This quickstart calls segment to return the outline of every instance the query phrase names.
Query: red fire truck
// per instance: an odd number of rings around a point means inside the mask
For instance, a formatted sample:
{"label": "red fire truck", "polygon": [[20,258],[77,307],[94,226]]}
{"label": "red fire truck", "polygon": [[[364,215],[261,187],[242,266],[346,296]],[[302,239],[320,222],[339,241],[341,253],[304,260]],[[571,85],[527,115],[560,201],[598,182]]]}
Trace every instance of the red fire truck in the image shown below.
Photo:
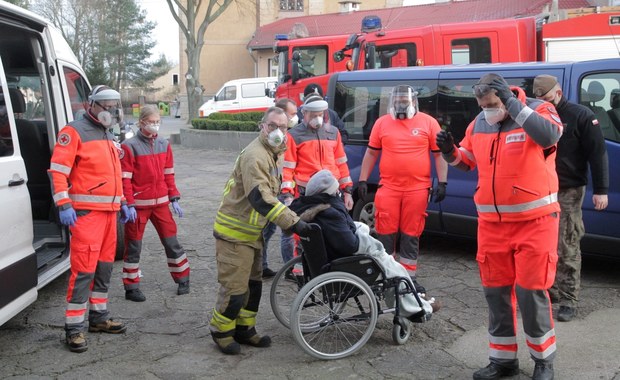
{"label": "red fire truck", "polygon": [[276,35],[276,42],[274,49],[277,54],[277,59],[279,71],[278,84],[276,92],[276,99],[283,98],[292,98],[300,105],[303,101],[303,90],[310,83],[318,83],[325,89],[331,73],[346,70],[346,64],[343,60],[337,61],[333,58],[335,53],[343,48],[349,36],[345,35],[312,37],[289,40],[287,35]]}
{"label": "red fire truck", "polygon": [[[362,32],[350,35],[344,43],[344,36],[327,36],[311,38],[316,46],[328,46],[331,50],[339,41],[342,47],[323,65],[329,69],[325,75],[304,76],[300,55],[295,53],[299,40],[289,41],[287,49],[282,49],[279,58],[280,74],[276,97],[289,97],[300,103],[305,85],[311,82],[321,84],[325,89],[331,75],[335,71],[431,65],[541,61],[580,60],[618,57],[620,49],[620,7],[615,12],[590,14],[550,23],[547,19],[532,17],[434,25],[396,30],[384,30],[379,19],[374,16],[366,16],[362,22]],[[337,41],[329,46],[326,41]]]}

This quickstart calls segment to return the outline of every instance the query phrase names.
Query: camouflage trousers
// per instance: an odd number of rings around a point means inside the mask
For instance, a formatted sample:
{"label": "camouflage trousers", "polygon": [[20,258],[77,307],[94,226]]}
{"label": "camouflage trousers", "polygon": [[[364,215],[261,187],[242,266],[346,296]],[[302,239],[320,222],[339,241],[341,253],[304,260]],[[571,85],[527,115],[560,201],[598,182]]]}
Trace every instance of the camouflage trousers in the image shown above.
{"label": "camouflage trousers", "polygon": [[578,302],[580,286],[581,258],[580,242],[585,232],[582,216],[582,205],[584,200],[585,190],[585,186],[573,188],[561,189],[558,193],[558,199],[561,209],[559,228],[558,251],[558,259],[555,283],[549,291],[554,299],[555,297],[561,306],[576,307]]}

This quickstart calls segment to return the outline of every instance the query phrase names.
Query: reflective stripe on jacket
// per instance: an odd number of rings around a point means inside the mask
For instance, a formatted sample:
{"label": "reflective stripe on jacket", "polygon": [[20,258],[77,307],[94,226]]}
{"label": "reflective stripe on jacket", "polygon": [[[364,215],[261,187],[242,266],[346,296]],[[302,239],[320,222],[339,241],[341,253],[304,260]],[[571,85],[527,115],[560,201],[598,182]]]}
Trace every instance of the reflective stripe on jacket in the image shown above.
{"label": "reflective stripe on jacket", "polygon": [[[478,185],[474,198],[479,217],[487,221],[496,222],[510,222],[531,220],[560,210],[557,200],[558,180],[555,170],[555,146],[563,129],[554,107],[549,103],[526,97],[521,89],[518,100],[510,100],[507,107],[511,117],[500,123],[489,125],[482,112],[469,126],[458,153],[460,159],[450,164],[455,165],[461,160],[472,168],[477,166],[479,175]],[[540,141],[551,143],[546,146],[541,146]]]}
{"label": "reflective stripe on jacket", "polygon": [[168,203],[181,197],[175,183],[173,157],[171,146],[168,140],[160,137],[149,138],[138,132],[135,136],[123,142],[123,155],[121,159],[121,165],[123,172],[123,189],[129,205],[133,205],[138,208],[146,208]]}
{"label": "reflective stripe on jacket", "polygon": [[289,130],[286,143],[288,148],[285,153],[282,172],[283,180],[281,188],[283,192],[294,193],[295,185],[305,187],[312,175],[321,170],[327,169],[338,179],[341,189],[352,186],[352,182],[347,164],[347,158],[341,140],[339,131],[328,123],[315,130],[302,123]]}
{"label": "reflective stripe on jacket", "polygon": [[236,160],[233,171],[224,189],[222,201],[217,213],[214,228],[214,237],[228,241],[242,243],[258,248],[262,247],[262,230],[269,220],[285,230],[290,229],[299,219],[297,215],[276,198],[280,187],[280,180],[277,167],[278,157],[286,147],[276,148],[270,147],[262,133],[242,151]]}
{"label": "reflective stripe on jacket", "polygon": [[115,142],[111,133],[87,112],[84,119],[73,121],[60,130],[51,160],[49,172],[51,177],[53,198],[57,206],[61,209],[65,209],[71,206],[76,209],[107,211],[118,211],[124,199],[122,189],[121,170],[119,155],[122,150],[119,144]]}

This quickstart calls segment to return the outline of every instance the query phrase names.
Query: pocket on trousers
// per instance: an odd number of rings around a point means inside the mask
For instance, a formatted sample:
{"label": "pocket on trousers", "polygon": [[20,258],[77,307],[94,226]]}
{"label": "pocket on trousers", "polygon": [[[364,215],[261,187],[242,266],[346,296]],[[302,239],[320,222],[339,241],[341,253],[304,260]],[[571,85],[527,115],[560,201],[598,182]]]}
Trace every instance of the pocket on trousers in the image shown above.
{"label": "pocket on trousers", "polygon": [[488,280],[490,280],[490,272],[489,265],[487,261],[486,253],[482,252],[478,252],[476,258],[477,263],[478,261],[479,272],[480,278],[482,282],[483,286],[485,285]]}
{"label": "pocket on trousers", "polygon": [[548,255],[548,259],[547,263],[545,283],[543,287],[545,289],[550,289],[553,284],[555,280],[558,257],[557,252],[550,252]]}
{"label": "pocket on trousers", "polygon": [[77,241],[71,243],[71,265],[76,267],[77,271],[82,271],[90,273],[94,273],[100,254],[100,245],[95,244],[84,243]]}

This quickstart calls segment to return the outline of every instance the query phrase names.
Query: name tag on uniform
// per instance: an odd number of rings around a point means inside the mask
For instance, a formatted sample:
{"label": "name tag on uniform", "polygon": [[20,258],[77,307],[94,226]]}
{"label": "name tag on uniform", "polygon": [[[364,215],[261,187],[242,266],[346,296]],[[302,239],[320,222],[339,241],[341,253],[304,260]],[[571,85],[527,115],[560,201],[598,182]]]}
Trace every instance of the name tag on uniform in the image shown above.
{"label": "name tag on uniform", "polygon": [[525,132],[522,132],[518,133],[508,134],[506,137],[506,144],[514,143],[519,142],[524,142],[526,141],[526,137]]}

